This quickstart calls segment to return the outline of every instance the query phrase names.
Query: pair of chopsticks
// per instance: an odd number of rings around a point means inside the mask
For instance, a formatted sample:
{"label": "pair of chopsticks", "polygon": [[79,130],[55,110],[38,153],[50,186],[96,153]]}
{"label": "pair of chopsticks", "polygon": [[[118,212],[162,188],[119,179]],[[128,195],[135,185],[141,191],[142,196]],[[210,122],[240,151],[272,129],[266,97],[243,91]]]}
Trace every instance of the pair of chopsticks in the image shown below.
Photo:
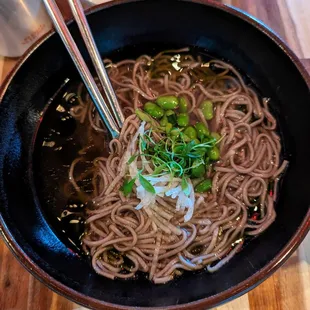
{"label": "pair of chopsticks", "polygon": [[70,55],[90,95],[101,118],[111,134],[113,138],[118,137],[124,121],[124,117],[119,104],[115,93],[109,79],[89,26],[82,6],[79,0],[67,0],[69,4],[80,31],[83,39],[88,51],[109,104],[109,108],[107,105],[78,48],[71,34],[57,5],[54,0],[43,0],[48,13],[55,27]]}

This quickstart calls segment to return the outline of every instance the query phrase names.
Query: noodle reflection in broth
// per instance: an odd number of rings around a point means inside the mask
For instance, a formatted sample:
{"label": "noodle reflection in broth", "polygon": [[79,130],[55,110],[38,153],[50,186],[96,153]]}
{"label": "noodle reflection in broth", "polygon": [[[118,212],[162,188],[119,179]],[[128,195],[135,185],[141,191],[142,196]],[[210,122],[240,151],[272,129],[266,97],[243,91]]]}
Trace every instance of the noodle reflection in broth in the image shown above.
{"label": "noodle reflection in broth", "polygon": [[[246,235],[255,236],[267,229],[276,217],[274,206],[279,178],[287,166],[287,161],[280,161],[281,141],[276,132],[276,121],[269,109],[267,99],[261,99],[251,87],[247,86],[236,69],[229,64],[219,60],[212,60],[206,63],[199,57],[194,57],[188,53],[188,48],[183,50],[163,52],[152,58],[144,54],[136,60],[125,60],[115,64],[109,60],[105,60],[110,78],[124,112],[126,119],[119,138],[109,142],[109,155],[96,158],[93,162],[92,179],[93,193],[87,204],[86,231],[82,239],[83,249],[92,257],[92,266],[97,273],[110,279],[134,277],[137,271],[146,272],[153,283],[166,283],[185,270],[193,271],[205,268],[210,272],[216,271],[226,263],[241,249]],[[79,104],[71,109],[72,116],[82,124],[88,119],[92,131],[105,131],[90,99],[83,91],[84,86],[80,85],[78,91]],[[76,180],[75,167],[82,158],[77,158],[70,167],[69,178],[76,191],[84,195]]]}

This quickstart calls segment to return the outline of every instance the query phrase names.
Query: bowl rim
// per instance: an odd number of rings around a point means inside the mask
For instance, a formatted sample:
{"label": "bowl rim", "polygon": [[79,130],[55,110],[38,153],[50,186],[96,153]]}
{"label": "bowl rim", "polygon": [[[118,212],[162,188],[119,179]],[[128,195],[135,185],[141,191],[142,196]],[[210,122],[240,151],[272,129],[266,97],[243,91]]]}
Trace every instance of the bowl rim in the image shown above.
{"label": "bowl rim", "polygon": [[[165,309],[197,309],[214,307],[236,298],[246,293],[260,284],[275,272],[294,252],[306,236],[310,229],[310,207],[307,214],[298,229],[293,236],[281,251],[268,263],[262,268],[250,277],[231,288],[215,295],[192,302],[184,304],[167,306]],[[110,303],[93,298],[68,287],[52,277],[46,272],[41,269],[23,250],[18,244],[6,225],[0,212],[0,234],[8,247],[17,259],[33,276],[55,292],[81,305],[94,309],[152,309],[161,309],[161,307],[132,307],[119,305]],[[297,68],[307,85],[310,92],[310,75],[294,52],[290,48],[279,35],[261,21],[244,11],[238,8],[220,3],[213,0],[181,0],[181,1],[197,3],[212,7],[221,10],[237,17],[250,24],[263,33],[280,47],[282,52],[286,54]],[[52,29],[43,36],[31,46],[17,62],[0,86],[0,104],[11,82],[21,66],[25,63],[32,53],[51,36],[56,32]],[[100,4],[86,10],[87,14],[93,13],[106,8],[123,4],[145,1],[148,0],[115,0],[109,2]],[[68,23],[72,23],[71,19]]]}

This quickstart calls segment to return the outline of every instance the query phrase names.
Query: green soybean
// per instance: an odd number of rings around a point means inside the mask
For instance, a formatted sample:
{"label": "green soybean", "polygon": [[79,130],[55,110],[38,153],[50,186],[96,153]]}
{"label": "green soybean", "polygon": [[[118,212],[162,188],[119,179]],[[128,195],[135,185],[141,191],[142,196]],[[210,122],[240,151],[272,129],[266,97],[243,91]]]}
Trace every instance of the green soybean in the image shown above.
{"label": "green soybean", "polygon": [[197,178],[190,180],[192,181],[192,185],[194,186],[195,189],[196,185],[197,185],[204,180],[204,177],[200,177],[202,178]]}
{"label": "green soybean", "polygon": [[170,123],[167,123],[166,128],[166,134],[169,134],[171,131],[173,127],[174,126]]}
{"label": "green soybean", "polygon": [[156,102],[159,106],[165,110],[177,109],[176,108],[178,107],[179,101],[178,103],[178,98],[174,96],[162,96],[157,98]]}
{"label": "green soybean", "polygon": [[161,119],[164,115],[164,110],[162,108],[151,102],[147,102],[144,106],[144,108],[145,112],[146,112],[154,118],[157,119]]}
{"label": "green soybean", "polygon": [[136,112],[136,114],[140,119],[140,120],[151,123],[154,122],[154,121],[150,115],[145,113],[141,110],[140,109],[136,109],[135,114]]}
{"label": "green soybean", "polygon": [[170,136],[173,138],[178,138],[180,135],[180,130],[177,128],[172,128],[170,132]]}
{"label": "green soybean", "polygon": [[184,147],[181,145],[177,145],[172,148],[174,153],[177,154],[177,153],[181,153]]}
{"label": "green soybean", "polygon": [[211,179],[205,179],[205,180],[201,182],[195,186],[195,191],[198,193],[203,193],[209,191],[212,187],[212,183]]}
{"label": "green soybean", "polygon": [[203,139],[203,138],[208,136],[209,135],[209,131],[208,128],[202,123],[200,122],[195,125],[195,126],[197,133],[197,135],[199,139]]}
{"label": "green soybean", "polygon": [[184,127],[188,126],[189,122],[189,115],[186,113],[180,113],[177,117],[177,122],[178,126],[183,127]]}
{"label": "green soybean", "polygon": [[174,125],[176,125],[177,121],[177,118],[175,112],[172,110],[168,110],[165,112],[165,116],[167,116],[168,122]]}
{"label": "green soybean", "polygon": [[193,140],[194,139],[189,138],[186,134],[185,135],[183,131],[183,136],[182,134],[183,139],[185,142],[189,142]]}
{"label": "green soybean", "polygon": [[186,113],[188,110],[188,102],[186,98],[185,97],[181,97],[180,99],[179,97],[179,111],[182,113]]}
{"label": "green soybean", "polygon": [[208,137],[205,137],[202,139],[201,140],[202,143],[207,143],[211,141],[213,139],[210,139],[210,136],[206,136]]}
{"label": "green soybean", "polygon": [[168,119],[166,115],[164,115],[160,121],[160,126],[165,127],[168,123]]}
{"label": "green soybean", "polygon": [[215,145],[209,152],[208,154],[210,159],[211,160],[215,161],[219,159],[220,155],[220,151],[219,150]]}
{"label": "green soybean", "polygon": [[197,133],[196,129],[192,126],[188,126],[184,131],[184,134],[190,138],[191,139],[196,139],[197,137]]}
{"label": "green soybean", "polygon": [[213,105],[212,101],[208,100],[206,100],[201,103],[200,108],[206,120],[211,120],[213,117]]}
{"label": "green soybean", "polygon": [[216,132],[212,132],[211,135],[211,137],[215,138],[217,142],[218,141],[221,139],[221,135]]}
{"label": "green soybean", "polygon": [[167,117],[170,116],[175,115],[175,112],[172,110],[167,110],[165,113],[165,114]]}
{"label": "green soybean", "polygon": [[192,165],[191,173],[193,177],[197,178],[202,177],[205,173],[206,172],[204,164],[199,160],[195,160]]}

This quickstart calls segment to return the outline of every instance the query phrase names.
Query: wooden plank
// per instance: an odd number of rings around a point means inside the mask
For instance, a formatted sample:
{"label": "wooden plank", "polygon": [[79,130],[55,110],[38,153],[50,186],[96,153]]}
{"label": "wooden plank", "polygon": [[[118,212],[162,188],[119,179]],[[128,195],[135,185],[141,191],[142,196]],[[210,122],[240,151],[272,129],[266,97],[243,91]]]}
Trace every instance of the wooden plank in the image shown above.
{"label": "wooden plank", "polygon": [[73,308],[73,303],[65,298],[55,293],[48,288],[32,276],[31,277],[29,283],[27,310],[34,310],[32,309],[45,310],[47,309],[52,310],[69,310]]}
{"label": "wooden plank", "polygon": [[279,282],[277,276],[273,276],[267,280],[255,289],[249,292],[248,295],[250,307],[251,310],[262,310],[260,309],[269,310],[281,310],[281,304],[279,298]]}
{"label": "wooden plank", "polygon": [[[310,29],[310,21],[309,23],[310,9],[309,0],[280,0],[286,3],[287,8],[291,15],[295,25],[297,38],[300,44],[304,58],[310,58],[310,41],[309,37]],[[284,25],[286,22],[284,20]]]}
{"label": "wooden plank", "polygon": [[303,293],[304,288],[299,267],[299,257],[297,252],[285,263],[285,265],[281,268],[272,276],[255,289],[248,293],[250,306],[251,310],[267,309],[268,310],[280,310],[301,309],[299,310],[307,309],[307,304],[305,304],[305,297]]}
{"label": "wooden plank", "polygon": [[28,296],[29,279],[31,276],[20,264],[12,255],[7,247],[5,246],[3,241],[1,239],[0,244],[0,305],[0,309],[6,310],[11,309],[24,309]]}
{"label": "wooden plank", "polygon": [[245,310],[250,309],[248,294],[244,294],[244,295],[222,306],[218,307],[215,309],[213,310]]}

